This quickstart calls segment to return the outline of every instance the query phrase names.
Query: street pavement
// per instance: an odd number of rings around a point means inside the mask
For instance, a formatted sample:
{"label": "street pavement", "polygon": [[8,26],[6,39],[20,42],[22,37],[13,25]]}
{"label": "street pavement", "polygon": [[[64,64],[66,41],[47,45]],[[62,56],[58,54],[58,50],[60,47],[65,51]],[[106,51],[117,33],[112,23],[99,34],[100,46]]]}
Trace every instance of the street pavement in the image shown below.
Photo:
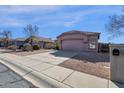
{"label": "street pavement", "polygon": [[33,85],[25,80],[15,73],[8,68],[2,64],[0,64],[0,88],[26,88],[35,87]]}

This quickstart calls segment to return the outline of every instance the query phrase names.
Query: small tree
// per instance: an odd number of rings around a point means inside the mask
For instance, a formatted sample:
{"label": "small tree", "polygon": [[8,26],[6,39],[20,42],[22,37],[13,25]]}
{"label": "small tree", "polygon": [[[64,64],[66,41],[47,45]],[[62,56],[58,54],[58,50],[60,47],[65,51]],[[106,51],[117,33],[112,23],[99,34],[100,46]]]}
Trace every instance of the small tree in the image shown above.
{"label": "small tree", "polygon": [[8,47],[10,38],[12,34],[12,32],[8,30],[3,30],[5,31],[0,32],[0,35],[2,35],[3,39],[4,42],[6,47]]}
{"label": "small tree", "polygon": [[34,40],[33,39],[36,35],[37,37],[38,32],[38,28],[36,25],[32,26],[31,24],[28,24],[24,29],[26,35],[30,38],[29,41],[32,46]]}

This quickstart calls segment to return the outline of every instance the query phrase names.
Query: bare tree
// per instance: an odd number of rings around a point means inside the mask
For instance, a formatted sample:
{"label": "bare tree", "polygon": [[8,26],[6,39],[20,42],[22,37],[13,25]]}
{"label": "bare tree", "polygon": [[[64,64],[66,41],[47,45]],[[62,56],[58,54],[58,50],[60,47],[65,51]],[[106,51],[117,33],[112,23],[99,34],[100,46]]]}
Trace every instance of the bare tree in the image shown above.
{"label": "bare tree", "polygon": [[28,37],[36,36],[38,33],[38,27],[36,25],[32,26],[31,24],[28,24],[24,29],[25,32]]}
{"label": "bare tree", "polygon": [[118,37],[122,35],[124,35],[124,15],[123,14],[121,15],[113,15],[109,17],[109,21],[105,26],[105,27],[107,31],[110,35],[110,37],[108,37],[108,40],[110,40],[116,37]]}
{"label": "bare tree", "polygon": [[34,25],[33,27],[31,24],[28,24],[24,29],[24,30],[26,34],[30,39],[30,43],[32,46],[33,41],[33,37],[37,36],[38,32],[38,26]]}
{"label": "bare tree", "polygon": [[12,32],[8,30],[3,30],[5,31],[0,32],[0,34],[3,38],[3,40],[5,44],[6,47],[8,47],[10,38],[12,36]]}

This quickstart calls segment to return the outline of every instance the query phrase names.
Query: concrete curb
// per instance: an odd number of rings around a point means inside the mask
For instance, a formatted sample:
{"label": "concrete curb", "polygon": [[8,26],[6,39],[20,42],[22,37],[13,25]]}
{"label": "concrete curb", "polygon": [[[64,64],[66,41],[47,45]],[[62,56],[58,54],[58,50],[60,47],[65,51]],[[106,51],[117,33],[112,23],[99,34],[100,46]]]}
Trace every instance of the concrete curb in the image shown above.
{"label": "concrete curb", "polygon": [[35,71],[32,72],[27,75],[23,77],[30,82],[33,82],[34,85],[38,87],[47,88],[70,88],[70,86],[68,86],[51,78],[46,76],[46,75],[39,73]]}
{"label": "concrete curb", "polygon": [[35,71],[32,71],[32,69],[25,66],[21,64],[14,62],[12,62],[2,58],[0,58],[0,63],[1,63],[9,68],[19,75],[26,80],[31,83],[36,87],[43,88],[71,88],[71,87],[55,80],[45,75]]}

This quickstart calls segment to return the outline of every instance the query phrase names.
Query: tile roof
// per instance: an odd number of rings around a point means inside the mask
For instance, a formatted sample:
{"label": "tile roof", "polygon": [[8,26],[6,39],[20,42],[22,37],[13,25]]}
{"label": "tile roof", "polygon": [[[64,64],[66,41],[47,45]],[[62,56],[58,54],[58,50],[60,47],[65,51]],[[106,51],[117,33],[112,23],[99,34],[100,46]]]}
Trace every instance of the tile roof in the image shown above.
{"label": "tile roof", "polygon": [[15,41],[25,41],[27,39],[25,38],[16,38]]}

